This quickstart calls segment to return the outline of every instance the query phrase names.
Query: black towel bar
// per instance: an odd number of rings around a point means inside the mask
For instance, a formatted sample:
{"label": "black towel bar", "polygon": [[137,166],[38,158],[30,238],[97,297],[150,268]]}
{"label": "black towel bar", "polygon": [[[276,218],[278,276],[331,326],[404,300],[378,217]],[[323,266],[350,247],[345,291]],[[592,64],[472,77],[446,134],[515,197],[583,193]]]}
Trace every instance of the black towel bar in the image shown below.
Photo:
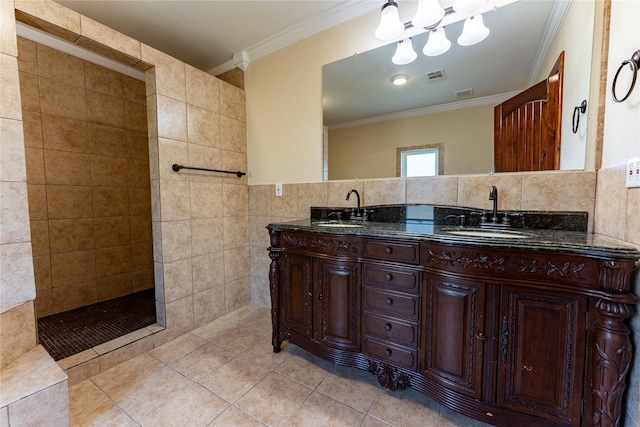
{"label": "black towel bar", "polygon": [[179,165],[180,164],[173,164],[172,166],[172,170],[176,172],[180,171],[182,169],[198,170],[203,171],[223,173],[231,174],[235,174],[238,178],[243,176],[247,174],[245,172],[237,171],[229,171],[213,169],[195,167]]}

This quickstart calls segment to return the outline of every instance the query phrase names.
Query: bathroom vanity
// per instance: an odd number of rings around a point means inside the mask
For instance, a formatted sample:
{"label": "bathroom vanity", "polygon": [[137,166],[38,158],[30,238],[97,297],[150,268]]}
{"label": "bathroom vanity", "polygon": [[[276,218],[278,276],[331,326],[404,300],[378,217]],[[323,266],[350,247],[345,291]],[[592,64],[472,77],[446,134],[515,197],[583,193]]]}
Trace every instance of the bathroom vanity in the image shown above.
{"label": "bathroom vanity", "polygon": [[437,221],[387,222],[355,222],[303,220],[297,222],[270,224],[270,281],[274,352],[278,352],[285,340],[331,362],[367,370],[376,375],[380,384],[390,390],[410,386],[450,408],[468,416],[497,426],[613,426],[619,420],[629,365],[633,353],[625,320],[631,316],[638,300],[629,290],[639,251],[585,232],[529,229],[496,231],[437,225]]}

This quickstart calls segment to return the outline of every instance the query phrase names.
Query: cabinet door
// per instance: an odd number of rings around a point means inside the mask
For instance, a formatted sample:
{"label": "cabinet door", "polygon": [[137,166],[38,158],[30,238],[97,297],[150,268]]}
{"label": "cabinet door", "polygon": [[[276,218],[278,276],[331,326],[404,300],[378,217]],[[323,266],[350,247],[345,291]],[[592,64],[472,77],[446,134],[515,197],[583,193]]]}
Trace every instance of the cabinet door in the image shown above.
{"label": "cabinet door", "polygon": [[485,300],[486,284],[435,275],[427,275],[427,289],[425,315],[423,323],[425,339],[424,361],[422,371],[424,375],[454,390],[477,399],[481,399],[485,337]]}
{"label": "cabinet door", "polygon": [[280,305],[281,327],[287,328],[300,333],[310,338],[312,337],[312,258],[295,254],[283,253],[281,260]]}
{"label": "cabinet door", "polygon": [[586,329],[586,300],[584,296],[504,287],[501,296],[502,300],[500,334],[500,350],[498,356],[502,363],[498,377],[498,404],[523,412],[544,417],[568,425],[579,425],[583,383]]}
{"label": "cabinet door", "polygon": [[315,259],[314,264],[314,272],[316,292],[316,324],[315,328],[316,338],[322,344],[341,349],[355,351],[360,351],[360,339],[359,335],[360,325],[360,301],[359,297],[361,277],[359,264],[354,262],[323,260]]}

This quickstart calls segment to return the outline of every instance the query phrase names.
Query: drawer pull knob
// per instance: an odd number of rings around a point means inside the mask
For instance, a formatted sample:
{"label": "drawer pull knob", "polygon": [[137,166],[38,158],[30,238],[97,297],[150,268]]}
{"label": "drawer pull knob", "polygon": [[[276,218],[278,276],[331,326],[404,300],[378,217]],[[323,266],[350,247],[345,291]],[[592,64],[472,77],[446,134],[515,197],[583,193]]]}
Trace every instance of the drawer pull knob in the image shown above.
{"label": "drawer pull knob", "polygon": [[386,247],[385,249],[385,253],[388,255],[390,255],[393,251],[391,247]]}
{"label": "drawer pull knob", "polygon": [[392,350],[390,349],[386,349],[385,351],[385,355],[388,357],[390,357],[392,354]]}
{"label": "drawer pull knob", "polygon": [[392,329],[392,325],[390,323],[386,323],[384,327],[385,331],[390,331]]}
{"label": "drawer pull knob", "polygon": [[393,304],[393,300],[391,298],[387,298],[385,301],[386,305],[391,306]]}
{"label": "drawer pull knob", "polygon": [[394,277],[390,274],[388,272],[385,276],[385,280],[387,281],[391,281],[393,278]]}

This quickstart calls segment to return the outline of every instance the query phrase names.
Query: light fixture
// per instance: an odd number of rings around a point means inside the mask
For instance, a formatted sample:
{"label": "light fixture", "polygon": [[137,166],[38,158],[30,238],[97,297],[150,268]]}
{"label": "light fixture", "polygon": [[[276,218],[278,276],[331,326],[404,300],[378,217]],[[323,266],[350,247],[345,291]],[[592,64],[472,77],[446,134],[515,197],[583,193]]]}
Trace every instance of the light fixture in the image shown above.
{"label": "light fixture", "polygon": [[392,81],[393,84],[397,86],[400,86],[406,84],[409,78],[409,76],[404,74],[401,74],[393,76]]}
{"label": "light fixture", "polygon": [[419,0],[417,11],[411,21],[412,25],[415,27],[430,27],[440,22],[445,15],[445,11],[439,4],[438,0]]}
{"label": "light fixture", "polygon": [[428,40],[426,44],[423,49],[423,54],[427,56],[437,56],[442,54],[448,51],[451,45],[451,43],[446,37],[445,27],[438,27],[431,31],[429,35]]}
{"label": "light fixture", "polygon": [[391,0],[389,0],[382,6],[380,23],[375,32],[376,37],[383,40],[389,40],[401,35],[405,28],[404,24],[400,20],[398,10],[398,4]]}
{"label": "light fixture", "polygon": [[475,15],[465,20],[463,30],[457,41],[460,46],[468,46],[476,44],[482,41],[489,35],[490,31],[487,27],[484,26],[482,15]]}
{"label": "light fixture", "polygon": [[414,61],[417,57],[417,53],[413,49],[412,42],[410,38],[398,41],[396,52],[392,58],[392,62],[397,65],[405,65],[410,63]]}
{"label": "light fixture", "polygon": [[452,6],[453,10],[459,13],[471,13],[477,11],[481,7],[487,3],[487,0],[455,0]]}

